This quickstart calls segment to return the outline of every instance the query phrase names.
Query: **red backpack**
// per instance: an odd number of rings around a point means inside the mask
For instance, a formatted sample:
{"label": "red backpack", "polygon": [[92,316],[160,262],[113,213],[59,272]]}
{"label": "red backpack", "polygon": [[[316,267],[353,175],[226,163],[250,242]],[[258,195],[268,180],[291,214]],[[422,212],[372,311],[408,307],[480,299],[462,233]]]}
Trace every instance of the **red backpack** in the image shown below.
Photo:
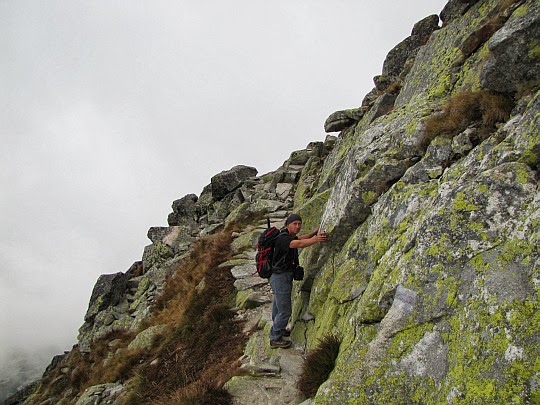
{"label": "red backpack", "polygon": [[261,278],[269,278],[272,274],[272,263],[275,241],[280,233],[279,229],[273,226],[270,226],[270,221],[268,218],[268,228],[259,236],[257,245],[256,264],[257,272]]}

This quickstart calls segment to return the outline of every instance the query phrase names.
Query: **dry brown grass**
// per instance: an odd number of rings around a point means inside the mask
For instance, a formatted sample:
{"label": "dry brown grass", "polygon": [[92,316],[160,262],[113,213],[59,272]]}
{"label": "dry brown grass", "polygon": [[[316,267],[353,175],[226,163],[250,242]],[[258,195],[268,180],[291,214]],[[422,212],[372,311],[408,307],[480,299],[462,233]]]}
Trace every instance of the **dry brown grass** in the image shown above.
{"label": "dry brown grass", "polygon": [[234,280],[228,268],[217,266],[229,257],[229,249],[232,238],[230,228],[225,231],[199,240],[194,244],[191,255],[179,265],[173,277],[168,280],[163,294],[156,302],[152,316],[146,321],[141,330],[154,325],[168,325],[166,331],[154,341],[151,349],[129,350],[127,346],[137,334],[116,332],[97,340],[92,344],[90,353],[85,354],[75,349],[47,376],[32,403],[39,404],[44,400],[53,398],[59,401],[69,389],[76,389],[71,395],[72,399],[92,385],[109,382],[127,383],[130,391],[121,401],[127,404],[162,403],[167,404],[192,404],[196,403],[221,404],[230,403],[230,395],[221,387],[236,373],[237,362],[245,341],[241,325],[235,321],[231,308],[234,303]]}
{"label": "dry brown grass", "polygon": [[176,405],[180,404],[185,405],[198,405],[202,404],[209,405],[222,405],[232,403],[232,397],[230,393],[222,387],[222,382],[199,380],[187,386],[183,389],[175,392],[168,398],[160,401],[160,405]]}
{"label": "dry brown grass", "polygon": [[326,381],[333,370],[340,349],[341,341],[339,337],[330,333],[320,340],[319,345],[311,352],[307,356],[303,365],[301,374],[296,386],[307,398],[315,396],[320,385]]}
{"label": "dry brown grass", "polygon": [[152,314],[146,323],[148,325],[153,325],[174,324],[183,318],[182,315],[190,304],[193,296],[196,292],[196,288],[202,281],[206,272],[210,268],[215,267],[227,259],[228,252],[228,248],[232,239],[229,231],[224,231],[196,241],[188,258],[179,264],[177,269],[171,277],[167,281],[164,291],[156,300]]}
{"label": "dry brown grass", "polygon": [[499,12],[502,13],[515,4],[518,5],[521,3],[523,3],[523,0],[501,0],[500,4],[499,5]]}
{"label": "dry brown grass", "polygon": [[[74,394],[79,394],[92,385],[109,382],[123,381],[132,376],[140,362],[149,356],[145,350],[130,350],[126,347],[133,338],[135,334],[123,332],[112,332],[92,343],[90,353],[82,353],[76,348],[69,353],[66,358],[45,376],[39,390],[30,403],[39,404],[45,400],[60,396],[67,389],[75,389]],[[110,348],[109,343],[115,339],[117,344],[114,349]],[[112,350],[120,349],[114,356]],[[107,362],[103,361],[108,358]]]}
{"label": "dry brown grass", "polygon": [[461,50],[466,57],[470,56],[473,53],[483,44],[491,38],[495,32],[501,28],[504,24],[508,18],[498,15],[490,20],[480,28],[474,32],[466,38],[461,46]]}
{"label": "dry brown grass", "polygon": [[523,1],[521,0],[502,0],[497,8],[496,8],[488,15],[489,19],[486,23],[477,30],[471,33],[464,41],[461,46],[461,49],[465,57],[469,56],[477,50],[483,44],[491,38],[496,31],[503,27],[511,14]]}
{"label": "dry brown grass", "polygon": [[476,126],[480,129],[479,134],[479,139],[473,141],[480,142],[496,129],[496,124],[507,121],[514,105],[513,101],[504,95],[484,90],[473,92],[470,91],[458,93],[451,98],[449,102],[444,105],[440,114],[434,114],[426,121],[424,135],[418,145],[425,150],[436,136],[444,136],[453,137],[462,132],[470,126]]}
{"label": "dry brown grass", "polygon": [[230,398],[222,386],[236,371],[236,362],[240,355],[245,339],[231,309],[234,302],[234,294],[233,279],[228,268],[217,266],[228,258],[231,239],[229,230],[198,241],[190,257],[184,261],[170,281],[163,295],[157,303],[158,308],[149,320],[151,324],[168,324],[172,326],[155,344],[154,352],[159,353],[157,362],[145,364],[140,370],[136,385],[125,403],[152,403],[169,404],[214,403],[227,404]]}
{"label": "dry brown grass", "polygon": [[385,89],[385,93],[392,94],[399,94],[401,90],[402,86],[402,82],[394,82]]}

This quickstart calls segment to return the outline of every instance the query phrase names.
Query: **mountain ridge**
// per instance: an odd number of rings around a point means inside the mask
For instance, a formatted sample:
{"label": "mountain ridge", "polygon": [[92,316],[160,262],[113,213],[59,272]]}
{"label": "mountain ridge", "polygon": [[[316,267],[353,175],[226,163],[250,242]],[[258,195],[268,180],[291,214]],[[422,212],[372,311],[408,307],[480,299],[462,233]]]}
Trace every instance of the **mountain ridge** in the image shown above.
{"label": "mountain ridge", "polygon": [[[294,151],[278,170],[257,177],[257,169],[240,165],[215,175],[198,196],[191,194],[173,202],[167,227],[153,227],[147,234],[152,243],[127,272],[99,276],[74,350],[55,359],[42,380],[5,403],[126,403],[155,397],[131,396],[136,378],[130,371],[90,387],[73,383],[84,380],[69,363],[70,356],[95,356],[93,344],[105,338],[104,358],[93,362],[110,363],[123,348],[142,350],[130,358],[132,370],[149,370],[161,360],[152,354],[165,332],[179,326],[173,323],[148,326],[147,321],[160,306],[168,284],[193,258],[194,245],[206,238],[232,238],[226,254],[211,264],[208,271],[230,272],[235,291],[231,311],[220,312],[220,319],[232,319],[242,325],[238,340],[245,339],[244,354],[233,367],[235,376],[216,373],[223,403],[279,403],[440,403],[533,403],[540,398],[538,282],[540,269],[538,168],[540,159],[539,115],[540,111],[539,68],[540,7],[536,1],[450,1],[441,13],[442,27],[438,26],[439,16],[429,16],[415,25],[410,36],[389,52],[381,75],[374,78],[375,88],[363,99],[361,107],[335,112],[325,121],[325,129],[340,136],[327,136],[324,142],[311,142],[304,150]],[[268,218],[278,226],[292,210],[301,214],[308,230],[320,224],[331,235],[328,243],[302,251],[301,262],[306,269],[306,278],[295,285],[294,309],[291,322],[294,350],[285,355],[267,348],[270,294],[266,281],[253,276],[254,245]],[[295,373],[300,372],[297,361],[330,334],[339,334],[341,346],[334,370],[312,399],[305,399],[295,388]],[[214,273],[203,272],[193,279],[193,290],[184,290],[194,300]],[[164,397],[173,404],[181,398],[170,386]],[[112,340],[110,333],[124,333]]]}

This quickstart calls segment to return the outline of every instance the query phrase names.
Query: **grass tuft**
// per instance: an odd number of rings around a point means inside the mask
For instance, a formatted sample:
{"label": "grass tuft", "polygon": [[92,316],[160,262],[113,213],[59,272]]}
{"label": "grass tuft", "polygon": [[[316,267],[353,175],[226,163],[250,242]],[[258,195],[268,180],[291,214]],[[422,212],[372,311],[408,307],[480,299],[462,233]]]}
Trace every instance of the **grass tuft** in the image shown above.
{"label": "grass tuft", "polygon": [[501,0],[499,7],[499,12],[502,13],[515,4],[520,4],[524,1],[520,0]]}
{"label": "grass tuft", "polygon": [[198,405],[202,404],[209,405],[220,405],[231,404],[233,399],[231,394],[227,390],[223,388],[221,383],[214,381],[205,381],[199,380],[181,390],[177,391],[168,398],[158,402],[163,405]]}
{"label": "grass tuft", "polygon": [[485,90],[473,92],[469,91],[458,93],[451,98],[449,102],[444,105],[440,114],[434,114],[426,121],[424,134],[418,146],[425,150],[436,136],[445,136],[453,138],[471,126],[475,126],[479,127],[479,138],[473,141],[478,144],[496,130],[496,124],[507,121],[513,108],[514,104],[512,100],[501,94],[492,92]]}
{"label": "grass tuft", "polygon": [[334,368],[339,351],[341,341],[335,334],[329,334],[319,341],[319,345],[311,352],[307,356],[303,365],[302,372],[297,384],[297,388],[308,398],[314,397],[320,385],[326,381]]}

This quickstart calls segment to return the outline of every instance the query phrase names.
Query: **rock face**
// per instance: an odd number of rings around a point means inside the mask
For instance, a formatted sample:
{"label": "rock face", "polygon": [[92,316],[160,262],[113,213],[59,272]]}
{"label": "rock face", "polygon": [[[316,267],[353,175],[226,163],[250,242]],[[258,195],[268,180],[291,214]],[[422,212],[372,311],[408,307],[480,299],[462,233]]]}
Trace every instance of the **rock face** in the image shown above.
{"label": "rock face", "polygon": [[[411,36],[390,52],[374,90],[365,97],[361,107],[333,113],[325,123],[325,130],[342,132],[294,152],[276,171],[257,177],[256,169],[240,165],[214,176],[198,197],[192,193],[174,202],[167,226],[151,228],[147,234],[152,243],[144,249],[143,258],[126,272],[99,277],[79,337],[78,351],[91,351],[91,342],[111,331],[138,331],[175,264],[189,253],[192,242],[231,223],[248,224],[230,246],[237,256],[229,263],[237,292],[235,309],[251,337],[241,361],[244,373],[226,384],[238,405],[258,402],[298,404],[304,400],[293,387],[302,353],[313,348],[328,334],[338,335],[342,342],[334,371],[309,403],[320,404],[356,403],[361,404],[400,403],[407,404],[540,403],[540,301],[540,192],[538,186],[540,161],[539,10],[538,1],[451,0],[441,13],[442,29],[432,15],[415,25]],[[279,227],[290,211],[301,213],[306,231],[320,224],[330,235],[328,243],[307,248],[299,256],[307,276],[295,285],[293,317],[290,321],[294,348],[284,356],[267,346],[271,294],[267,281],[253,276],[254,244],[267,219]],[[448,101],[479,92],[492,100],[508,99],[514,105],[509,117],[496,102],[476,106],[480,115],[468,119],[465,126],[444,122],[445,136],[435,131],[428,138],[426,129],[445,116],[439,112]],[[77,403],[111,403],[126,387],[113,381],[87,390]],[[133,340],[133,346],[143,346],[166,326],[141,331]]]}
{"label": "rock face", "polygon": [[432,15],[416,23],[412,30],[411,35],[393,48],[389,53],[384,61],[382,75],[385,76],[401,76],[408,60],[414,57],[419,47],[425,44],[433,32],[438,29],[439,19],[438,15]]}
{"label": "rock face", "polygon": [[[335,141],[334,137],[328,137],[326,142],[313,142],[304,150],[292,152],[290,158],[276,172],[265,175],[265,180],[256,177],[257,169],[245,166],[236,166],[213,177],[209,186],[205,187],[200,198],[192,193],[172,202],[173,211],[168,217],[169,227],[151,227],[148,232],[148,237],[152,243],[144,248],[142,261],[136,263],[126,272],[100,276],[93,290],[85,320],[79,331],[78,347],[81,352],[90,352],[92,342],[110,333],[119,331],[132,332],[137,331],[143,321],[150,313],[156,297],[162,292],[166,278],[172,273],[176,264],[188,253],[192,243],[198,236],[207,235],[221,228],[228,221],[244,219],[254,215],[286,215],[278,212],[285,208],[292,209],[294,201],[294,191],[303,167],[309,162],[318,161],[329,153]],[[254,249],[251,243],[249,249]]]}
{"label": "rock face", "polygon": [[[327,333],[338,333],[343,339],[338,362],[330,378],[319,390],[313,403],[393,403],[397,397],[401,403],[536,403],[539,399],[539,311],[538,292],[540,221],[538,178],[540,135],[538,77],[539,55],[531,50],[538,47],[540,36],[535,24],[539,17],[538,2],[517,2],[505,24],[464,60],[455,45],[460,38],[466,38],[499,13],[499,3],[494,1],[465,2],[442,29],[434,31],[426,45],[420,48],[392,111],[369,124],[365,117],[340,135],[338,143],[326,161],[315,189],[327,196],[324,208],[315,200],[300,201],[303,210],[313,212],[313,222],[320,214],[323,227],[331,233],[329,244],[304,251],[302,261],[309,274],[299,289],[302,299],[296,301],[295,337],[311,348]],[[482,140],[473,139],[478,123],[472,122],[465,132],[452,134],[452,138],[435,138],[426,150],[418,147],[424,132],[424,124],[441,105],[460,92],[485,89],[506,93],[517,102],[510,118]],[[530,86],[526,95],[516,92],[520,87]]]}
{"label": "rock face", "polygon": [[481,83],[483,87],[499,92],[512,92],[519,91],[523,87],[540,81],[540,51],[538,41],[540,34],[540,6],[539,2],[533,2],[527,8],[524,15],[513,13],[507,23],[492,36],[488,43],[488,49],[492,55],[482,70]]}

